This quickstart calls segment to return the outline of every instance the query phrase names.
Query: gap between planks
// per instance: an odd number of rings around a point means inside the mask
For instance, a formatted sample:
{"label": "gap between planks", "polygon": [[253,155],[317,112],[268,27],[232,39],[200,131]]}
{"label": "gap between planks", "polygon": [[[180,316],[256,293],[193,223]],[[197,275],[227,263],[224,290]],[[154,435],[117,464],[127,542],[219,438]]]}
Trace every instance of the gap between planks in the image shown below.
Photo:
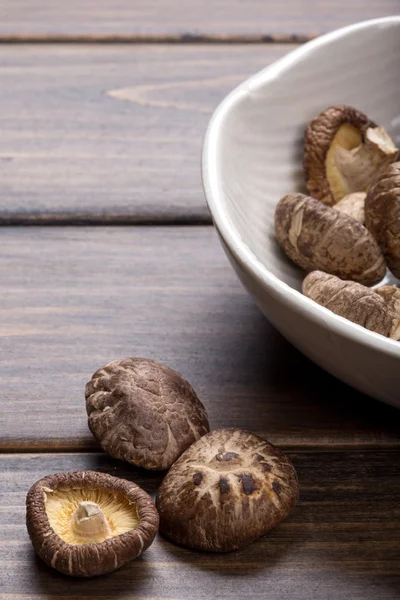
{"label": "gap between planks", "polygon": [[[66,439],[58,440],[40,440],[36,441],[21,439],[12,440],[4,442],[0,439],[0,456],[20,454],[28,455],[47,454],[91,454],[106,455],[99,447],[93,439],[93,442],[83,439],[70,440]],[[366,453],[371,452],[375,453],[379,452],[398,451],[400,448],[400,442],[372,443],[364,442],[356,443],[352,442],[344,443],[328,443],[324,442],[306,443],[279,443],[272,439],[272,442],[285,452],[292,453],[331,453],[338,452],[342,453],[355,452]]]}
{"label": "gap between planks", "polygon": [[165,213],[161,212],[150,216],[143,214],[109,215],[105,214],[93,215],[53,214],[46,213],[6,214],[0,212],[0,227],[18,226],[29,227],[57,227],[106,226],[154,226],[158,227],[167,226],[208,226],[213,224],[212,219],[210,215],[203,213],[183,213],[180,215],[174,212],[170,213]]}
{"label": "gap between planks", "polygon": [[189,33],[177,34],[125,34],[121,33],[117,34],[108,33],[100,34],[57,34],[1,33],[0,38],[0,44],[30,44],[34,43],[63,44],[67,43],[92,44],[214,44],[298,44],[305,43],[321,35],[320,33],[310,34],[287,34],[283,33],[269,34],[193,34]]}

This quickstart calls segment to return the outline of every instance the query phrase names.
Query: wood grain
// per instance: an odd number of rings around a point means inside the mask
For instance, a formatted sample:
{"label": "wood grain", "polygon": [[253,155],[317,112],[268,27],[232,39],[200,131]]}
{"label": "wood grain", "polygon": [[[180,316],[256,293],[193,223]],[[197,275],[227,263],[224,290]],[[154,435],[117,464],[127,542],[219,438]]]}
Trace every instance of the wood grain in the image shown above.
{"label": "wood grain", "polygon": [[64,599],[91,598],[188,599],[198,600],[212,597],[224,600],[234,598],[280,600],[344,600],[393,600],[400,596],[400,510],[398,500],[400,489],[399,452],[345,453],[294,453],[290,455],[298,473],[301,491],[299,503],[294,513],[267,536],[241,551],[217,555],[190,551],[176,546],[159,536],[150,548],[141,558],[110,575],[85,581],[66,577],[49,568],[34,554],[25,527],[25,495],[33,482],[46,474],[66,470],[91,469],[108,472],[134,481],[154,495],[160,482],[161,476],[138,470],[100,454],[59,455],[0,455],[0,586],[2,599]]}
{"label": "wood grain", "polygon": [[205,2],[169,0],[71,0],[67,3],[50,0],[3,0],[0,4],[0,34],[82,34],[90,37],[99,34],[145,36],[158,36],[158,40],[170,36],[177,36],[182,41],[190,41],[191,36],[208,35],[208,39],[223,36],[269,36],[273,34],[284,34],[290,38],[294,34],[308,36],[321,33],[365,19],[398,14],[398,0],[334,0],[322,1],[318,0],[287,0],[283,4],[274,0],[209,0]]}
{"label": "wood grain", "polygon": [[200,162],[202,139],[212,111],[227,92],[252,73],[271,63],[291,49],[288,45],[258,46],[93,46],[38,46],[1,46],[0,85],[0,117],[2,136],[0,155],[0,224],[42,223],[59,224],[78,223],[211,222],[201,187]]}
{"label": "wood grain", "polygon": [[304,358],[285,341],[258,311],[235,278],[211,227],[12,228],[0,228],[1,257],[0,336],[1,340],[0,375],[1,402],[0,417],[0,449],[4,451],[37,449],[66,450],[96,448],[95,443],[87,428],[83,387],[96,369],[115,359],[130,356],[143,356],[157,359],[180,371],[193,385],[208,409],[212,427],[243,427],[258,432],[287,447],[297,448],[396,447],[400,442],[400,425],[397,411],[370,399],[335,380]]}

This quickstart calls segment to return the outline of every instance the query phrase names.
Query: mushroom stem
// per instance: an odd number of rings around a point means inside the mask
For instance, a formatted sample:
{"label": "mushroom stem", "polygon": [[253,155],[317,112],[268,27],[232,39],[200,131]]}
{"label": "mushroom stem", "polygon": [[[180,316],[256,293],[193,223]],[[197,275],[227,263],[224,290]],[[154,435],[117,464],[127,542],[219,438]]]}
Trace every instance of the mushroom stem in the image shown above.
{"label": "mushroom stem", "polygon": [[334,150],[334,160],[339,173],[343,180],[344,188],[348,190],[348,193],[364,191],[376,180],[379,174],[383,171],[395,160],[398,150],[394,145],[390,137],[382,127],[370,128],[366,131],[364,141],[358,146],[349,150],[338,145]]}
{"label": "mushroom stem", "polygon": [[365,204],[366,192],[354,192],[345,196],[334,205],[333,208],[359,221],[363,226],[365,223]]}
{"label": "mushroom stem", "polygon": [[103,536],[105,539],[111,536],[111,529],[107,519],[97,503],[90,501],[82,501],[72,515],[72,522],[74,530],[79,536],[87,538]]}

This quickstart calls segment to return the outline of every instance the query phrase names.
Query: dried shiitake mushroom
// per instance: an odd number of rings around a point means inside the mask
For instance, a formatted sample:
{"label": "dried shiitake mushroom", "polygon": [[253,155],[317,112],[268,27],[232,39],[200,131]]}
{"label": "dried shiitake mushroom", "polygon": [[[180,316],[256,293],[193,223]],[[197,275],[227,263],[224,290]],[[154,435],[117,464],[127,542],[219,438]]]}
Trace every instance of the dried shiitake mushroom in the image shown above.
{"label": "dried shiitake mushroom", "polygon": [[351,217],[325,205],[316,199],[300,194],[289,194],[281,199],[276,207],[275,218],[275,229],[277,240],[289,258],[298,265],[307,271],[320,270],[336,275],[344,279],[349,279],[367,284],[373,284],[379,282],[385,274],[386,266],[381,250],[373,237],[363,225]]}
{"label": "dried shiitake mushroom", "polygon": [[365,225],[365,204],[366,192],[356,192],[343,197],[338,203],[337,202],[334,206],[335,209],[357,220],[363,225]]}
{"label": "dried shiitake mushroom", "polygon": [[160,487],[156,503],[160,516],[160,531],[177,544],[196,549],[219,552],[231,551],[244,546],[266,533],[291,513],[298,499],[298,481],[293,465],[281,451],[260,437],[239,429],[219,429],[207,434],[189,448],[171,468]]}
{"label": "dried shiitake mushroom", "polygon": [[394,316],[394,321],[393,326],[390,337],[393,339],[400,340],[400,288],[396,286],[390,285],[384,285],[374,289],[374,291],[380,295],[384,300],[386,304],[391,310]]}
{"label": "dried shiitake mushroom", "polygon": [[395,313],[400,315],[400,288],[394,285],[384,285],[374,288],[374,292],[378,293],[385,301],[391,308]]}
{"label": "dried shiitake mushroom", "polygon": [[400,162],[391,164],[374,185],[368,192],[365,202],[365,212],[366,226],[375,238],[380,246],[386,259],[389,268],[397,278],[400,278]]}
{"label": "dried shiitake mushroom", "polygon": [[344,281],[332,275],[319,271],[315,271],[308,274],[304,280],[302,288],[303,294],[338,315],[384,336],[398,339],[399,319],[385,300],[374,290],[352,281]]}
{"label": "dried shiitake mushroom", "polygon": [[378,177],[397,156],[398,151],[390,137],[383,128],[379,127],[364,114],[354,108],[344,105],[329,107],[309,123],[305,136],[304,159],[304,167],[307,189],[310,195],[329,205],[333,205],[346,195],[354,192],[365,191],[375,182]]}
{"label": "dried shiitake mushroom", "polygon": [[67,575],[85,577],[103,574],[117,569],[138,556],[150,546],[158,529],[158,514],[151,498],[147,493],[134,483],[105,474],[89,471],[59,473],[44,477],[33,485],[27,494],[27,527],[34,548],[41,558],[50,566]]}
{"label": "dried shiitake mushroom", "polygon": [[86,405],[89,428],[106,452],[114,457],[148,469],[161,470],[169,468],[187,447],[209,431],[208,418],[203,405],[190,385],[181,375],[169,368],[152,360],[140,358],[129,358],[124,360],[117,360],[96,371],[86,386]]}

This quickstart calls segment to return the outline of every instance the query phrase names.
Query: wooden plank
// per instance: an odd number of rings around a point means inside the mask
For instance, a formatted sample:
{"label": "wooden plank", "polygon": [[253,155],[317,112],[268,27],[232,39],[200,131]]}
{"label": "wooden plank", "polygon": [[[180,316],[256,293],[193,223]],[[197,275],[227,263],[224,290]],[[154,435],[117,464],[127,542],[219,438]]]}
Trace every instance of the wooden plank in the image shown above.
{"label": "wooden plank", "polygon": [[238,552],[217,555],[191,551],[176,546],[159,535],[144,556],[113,574],[84,581],[65,577],[48,567],[34,555],[25,527],[25,495],[33,482],[46,474],[64,470],[91,469],[108,472],[135,481],[154,496],[162,476],[138,470],[100,454],[59,455],[0,455],[0,562],[0,586],[2,599],[69,599],[91,598],[188,599],[198,600],[212,597],[225,600],[234,598],[280,600],[344,600],[393,600],[400,596],[400,472],[398,468],[400,457],[399,451],[364,453],[296,453],[290,454],[298,473],[301,491],[299,504],[293,514],[267,536]]}
{"label": "wooden plank", "polygon": [[2,350],[0,360],[0,450],[32,449],[68,450],[96,448],[86,423],[84,386],[95,370],[114,359],[130,356],[153,357],[180,371],[192,383],[208,410],[212,427],[244,427],[258,432],[287,447],[320,447],[324,448],[398,446],[400,441],[400,424],[397,411],[372,400],[337,381],[312,364],[286,343],[255,307],[238,282],[230,268],[212,227],[113,228],[4,228],[0,229],[0,276],[2,288],[0,299],[0,333]]}
{"label": "wooden plank", "polygon": [[78,46],[28,46],[1,46],[0,81],[0,117],[2,136],[0,155],[0,224],[41,223],[76,223],[211,222],[201,186],[200,163],[202,139],[212,111],[227,92],[252,73],[273,62],[291,49],[288,45],[258,46]]}
{"label": "wooden plank", "polygon": [[71,0],[67,3],[53,0],[4,0],[0,5],[0,34],[49,34],[53,35],[78,34],[89,36],[100,34],[137,36],[142,40],[146,35],[164,40],[167,36],[190,42],[190,36],[206,35],[209,39],[230,36],[251,36],[268,37],[274,34],[285,34],[290,40],[293,35],[311,36],[365,19],[390,15],[398,13],[398,0],[339,0],[323,2],[319,0],[287,0],[283,5],[273,0],[210,0],[203,2],[168,0],[134,0]]}

